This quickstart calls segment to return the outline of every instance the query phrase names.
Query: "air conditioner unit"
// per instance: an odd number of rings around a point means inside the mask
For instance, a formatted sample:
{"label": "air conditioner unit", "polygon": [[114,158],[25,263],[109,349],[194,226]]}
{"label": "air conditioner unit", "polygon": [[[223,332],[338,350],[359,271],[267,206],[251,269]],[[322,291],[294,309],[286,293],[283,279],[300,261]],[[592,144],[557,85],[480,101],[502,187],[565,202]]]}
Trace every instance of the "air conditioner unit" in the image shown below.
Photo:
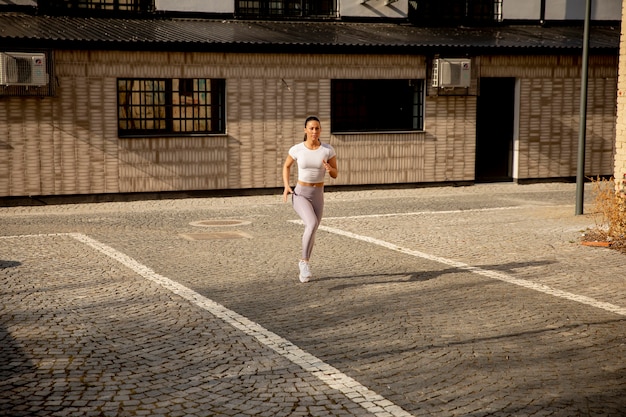
{"label": "air conditioner unit", "polygon": [[42,86],[48,84],[48,75],[46,71],[46,55],[42,53],[4,52],[0,52],[0,85],[11,86]]}
{"label": "air conditioner unit", "polygon": [[471,59],[436,58],[433,63],[433,68],[432,87],[449,88],[459,87],[466,88],[470,87],[471,79]]}

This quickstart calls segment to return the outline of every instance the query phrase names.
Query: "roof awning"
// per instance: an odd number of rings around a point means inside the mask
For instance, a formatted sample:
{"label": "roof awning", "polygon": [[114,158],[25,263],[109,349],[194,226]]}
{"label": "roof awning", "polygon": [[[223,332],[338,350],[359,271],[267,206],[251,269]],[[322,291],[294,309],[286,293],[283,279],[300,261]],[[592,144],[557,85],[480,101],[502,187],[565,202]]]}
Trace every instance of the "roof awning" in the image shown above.
{"label": "roof awning", "polygon": [[[579,53],[582,49],[583,26],[559,26],[549,27],[520,25],[516,26],[461,28],[433,28],[417,27],[409,24],[348,22],[211,20],[175,18],[131,19],[34,16],[21,13],[0,13],[0,43],[6,47],[75,49],[166,50],[254,52],[323,53],[441,53],[448,51],[500,54],[522,53],[529,54],[554,53]],[[591,29],[590,52],[615,53],[619,50],[620,27],[596,26]]]}

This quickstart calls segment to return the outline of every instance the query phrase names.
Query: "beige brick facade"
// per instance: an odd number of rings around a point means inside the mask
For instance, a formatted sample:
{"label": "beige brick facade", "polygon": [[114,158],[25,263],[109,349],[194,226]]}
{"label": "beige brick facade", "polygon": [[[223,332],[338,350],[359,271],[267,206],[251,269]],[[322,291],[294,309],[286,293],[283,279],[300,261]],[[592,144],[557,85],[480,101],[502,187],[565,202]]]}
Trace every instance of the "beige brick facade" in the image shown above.
{"label": "beige brick facade", "polygon": [[[54,97],[0,97],[0,196],[54,195],[263,188],[282,187],[281,166],[289,147],[302,139],[302,123],[308,114],[318,114],[323,122],[323,141],[330,142],[337,150],[341,175],[330,185],[425,183],[474,180],[478,86],[479,77],[513,77],[517,79],[519,112],[516,142],[516,169],[513,176],[516,180],[575,176],[580,80],[580,58],[572,56],[481,56],[473,58],[474,80],[466,95],[444,95],[429,87],[425,103],[425,128],[423,132],[331,135],[330,129],[330,80],[338,78],[363,78],[428,79],[428,58],[421,55],[327,55],[93,51],[56,51],[54,55],[56,92]],[[117,133],[117,77],[148,78],[206,77],[226,79],[227,134],[204,137],[118,138]],[[586,175],[611,175],[614,164],[617,175],[626,171],[625,120],[620,119],[620,162],[613,160],[615,137],[615,101],[617,81],[617,56],[591,56]]]}
{"label": "beige brick facade", "polygon": [[[616,142],[614,176],[616,180],[616,187],[622,192],[626,193],[626,26],[622,24],[620,43],[620,49],[619,70],[617,100]],[[622,2],[622,23],[626,17],[626,2]]]}

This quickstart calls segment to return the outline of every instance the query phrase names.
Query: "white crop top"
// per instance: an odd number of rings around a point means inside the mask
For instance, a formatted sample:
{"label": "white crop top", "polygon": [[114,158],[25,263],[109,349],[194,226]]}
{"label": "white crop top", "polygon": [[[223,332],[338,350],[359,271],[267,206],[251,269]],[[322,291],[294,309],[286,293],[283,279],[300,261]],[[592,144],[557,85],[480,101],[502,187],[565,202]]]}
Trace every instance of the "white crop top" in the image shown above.
{"label": "white crop top", "polygon": [[331,145],[324,143],[317,149],[313,150],[307,148],[303,141],[291,147],[288,153],[297,163],[298,167],[298,180],[310,183],[318,183],[323,182],[326,171],[322,163],[336,156],[336,152]]}

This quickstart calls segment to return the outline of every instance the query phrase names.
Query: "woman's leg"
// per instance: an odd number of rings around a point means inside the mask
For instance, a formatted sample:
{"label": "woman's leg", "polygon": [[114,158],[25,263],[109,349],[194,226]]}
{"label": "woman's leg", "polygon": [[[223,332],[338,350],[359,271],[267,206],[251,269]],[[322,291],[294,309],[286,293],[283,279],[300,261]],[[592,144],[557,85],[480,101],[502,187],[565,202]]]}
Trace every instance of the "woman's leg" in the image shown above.
{"label": "woman's leg", "polygon": [[304,223],[305,229],[302,238],[302,259],[306,261],[310,259],[315,239],[315,235],[321,221],[324,206],[323,191],[323,187],[306,187],[297,185],[294,191],[293,200],[293,205],[294,209]]}

